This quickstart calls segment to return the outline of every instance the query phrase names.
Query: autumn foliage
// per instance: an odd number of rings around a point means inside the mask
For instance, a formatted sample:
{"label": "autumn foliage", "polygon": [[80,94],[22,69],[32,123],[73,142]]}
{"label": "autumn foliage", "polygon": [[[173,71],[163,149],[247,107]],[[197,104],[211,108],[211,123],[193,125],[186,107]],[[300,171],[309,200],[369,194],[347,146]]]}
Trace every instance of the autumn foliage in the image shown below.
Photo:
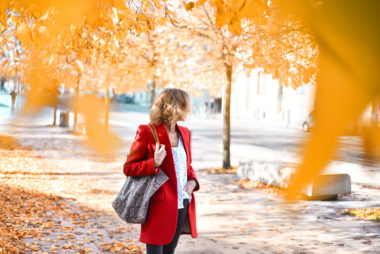
{"label": "autumn foliage", "polygon": [[[242,34],[247,26],[250,33],[264,28],[262,32],[267,40],[260,40],[267,50],[263,56],[270,61],[257,61],[261,47],[254,51],[255,67],[262,67],[285,85],[297,86],[301,84],[317,83],[316,95],[314,108],[316,116],[316,127],[309,140],[306,142],[302,161],[289,188],[289,198],[295,198],[304,186],[312,181],[313,177],[324,169],[332,158],[336,149],[337,139],[342,133],[350,121],[355,121],[358,117],[380,94],[378,70],[380,65],[378,60],[380,36],[377,27],[380,21],[378,11],[380,7],[378,1],[370,1],[363,3],[355,1],[315,1],[299,0],[285,1],[281,0],[271,1],[254,0],[250,1],[210,0],[187,4],[186,8],[190,10],[196,6],[209,4],[215,8],[215,25],[219,28],[227,27],[232,34]],[[365,140],[378,139],[378,129],[365,134]],[[376,142],[366,142],[372,144],[369,150],[374,151],[380,145]],[[253,43],[252,48],[261,44]],[[379,160],[378,152],[376,156]]]}
{"label": "autumn foliage", "polygon": [[[150,0],[134,1],[115,0],[81,1],[67,0],[36,1],[28,0],[7,0],[0,3],[0,30],[1,76],[16,77],[23,84],[27,99],[22,114],[35,114],[45,105],[52,105],[52,96],[42,91],[61,85],[75,90],[75,130],[78,126],[78,113],[85,117],[90,143],[99,152],[113,151],[118,146],[117,137],[108,131],[109,90],[120,92],[151,89],[153,99],[155,89],[169,85],[181,87],[196,95],[203,88],[214,94],[224,90],[225,98],[223,142],[223,168],[230,168],[230,104],[231,84],[237,72],[260,68],[286,86],[297,87],[304,84],[317,84],[315,107],[316,117],[316,129],[305,148],[304,159],[291,188],[296,193],[327,165],[335,150],[337,138],[349,121],[354,120],[379,93],[377,80],[379,35],[376,26],[379,16],[371,11],[379,9],[378,3],[373,1],[363,4],[350,1],[348,6],[335,1],[317,1],[295,0],[290,1],[242,0],[204,0],[183,2]],[[83,91],[95,93],[100,90],[105,92],[104,109],[101,113],[99,101],[87,98],[81,103]]]}

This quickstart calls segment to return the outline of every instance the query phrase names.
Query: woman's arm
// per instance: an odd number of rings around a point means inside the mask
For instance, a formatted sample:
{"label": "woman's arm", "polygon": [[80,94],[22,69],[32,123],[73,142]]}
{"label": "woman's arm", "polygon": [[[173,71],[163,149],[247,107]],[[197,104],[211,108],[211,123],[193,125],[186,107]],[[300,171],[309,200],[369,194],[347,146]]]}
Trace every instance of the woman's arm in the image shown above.
{"label": "woman's arm", "polygon": [[190,175],[188,177],[188,181],[192,180],[195,181],[195,189],[194,187],[193,191],[198,191],[200,187],[199,184],[198,180],[192,167],[191,165],[190,168]]}
{"label": "woman's arm", "polygon": [[136,134],[135,139],[131,147],[130,152],[127,157],[126,161],[124,164],[123,171],[126,176],[138,176],[155,174],[159,174],[159,167],[156,171],[154,160],[154,157],[150,158],[146,158],[148,151],[148,136],[150,131],[147,126],[140,125],[137,130]]}
{"label": "woman's arm", "polygon": [[189,144],[190,149],[189,154],[190,168],[190,172],[188,176],[188,181],[193,180],[194,180],[196,184],[194,189],[192,190],[194,191],[198,191],[200,187],[199,184],[199,182],[197,178],[194,170],[191,164],[192,163],[191,146],[191,134],[189,130],[189,140],[190,146]]}

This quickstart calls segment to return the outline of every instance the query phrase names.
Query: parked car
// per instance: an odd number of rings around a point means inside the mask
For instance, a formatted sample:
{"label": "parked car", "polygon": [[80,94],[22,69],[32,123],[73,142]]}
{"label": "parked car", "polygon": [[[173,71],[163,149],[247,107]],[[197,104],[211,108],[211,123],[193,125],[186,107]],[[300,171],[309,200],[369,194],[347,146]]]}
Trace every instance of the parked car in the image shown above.
{"label": "parked car", "polygon": [[[315,119],[314,112],[315,111],[313,111],[309,113],[302,125],[302,128],[304,132],[310,132],[315,126],[315,122],[314,117]],[[345,133],[351,135],[357,134],[359,131],[359,125],[357,121],[351,121],[347,124],[346,128]]]}
{"label": "parked car", "polygon": [[118,94],[114,96],[114,100],[118,102],[127,104],[129,103],[133,103],[134,101],[134,96],[132,95],[122,94]]}
{"label": "parked car", "polygon": [[315,123],[314,122],[314,113],[313,111],[309,113],[302,125],[302,128],[304,132],[310,132],[312,128],[314,128]]}

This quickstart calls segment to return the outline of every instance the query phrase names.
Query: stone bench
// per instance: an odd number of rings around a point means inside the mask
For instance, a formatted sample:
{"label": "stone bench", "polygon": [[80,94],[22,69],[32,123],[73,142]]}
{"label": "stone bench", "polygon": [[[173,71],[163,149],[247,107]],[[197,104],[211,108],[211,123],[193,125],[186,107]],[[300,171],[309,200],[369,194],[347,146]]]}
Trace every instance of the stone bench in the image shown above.
{"label": "stone bench", "polygon": [[338,195],[351,194],[351,180],[349,174],[322,174],[315,176],[311,184],[305,189],[304,194],[308,196],[312,200],[337,200]]}

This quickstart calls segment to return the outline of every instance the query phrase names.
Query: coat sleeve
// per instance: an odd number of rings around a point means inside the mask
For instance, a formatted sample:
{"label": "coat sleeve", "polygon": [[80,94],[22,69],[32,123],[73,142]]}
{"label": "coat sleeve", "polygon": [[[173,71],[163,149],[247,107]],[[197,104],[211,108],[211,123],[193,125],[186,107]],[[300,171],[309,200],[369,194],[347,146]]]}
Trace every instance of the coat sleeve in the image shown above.
{"label": "coat sleeve", "polygon": [[188,176],[188,180],[195,180],[196,184],[196,185],[193,191],[198,191],[200,187],[199,182],[197,178],[194,170],[191,164],[192,163],[191,146],[191,134],[189,130],[189,139],[190,147],[189,145],[190,149],[189,155],[190,159],[189,157],[190,165],[190,172]]}
{"label": "coat sleeve", "polygon": [[148,136],[150,131],[147,126],[140,125],[137,130],[136,134],[135,139],[131,147],[130,151],[124,164],[123,171],[126,176],[138,176],[155,174],[159,173],[159,170],[156,171],[154,163],[154,158],[147,158],[148,152]]}

